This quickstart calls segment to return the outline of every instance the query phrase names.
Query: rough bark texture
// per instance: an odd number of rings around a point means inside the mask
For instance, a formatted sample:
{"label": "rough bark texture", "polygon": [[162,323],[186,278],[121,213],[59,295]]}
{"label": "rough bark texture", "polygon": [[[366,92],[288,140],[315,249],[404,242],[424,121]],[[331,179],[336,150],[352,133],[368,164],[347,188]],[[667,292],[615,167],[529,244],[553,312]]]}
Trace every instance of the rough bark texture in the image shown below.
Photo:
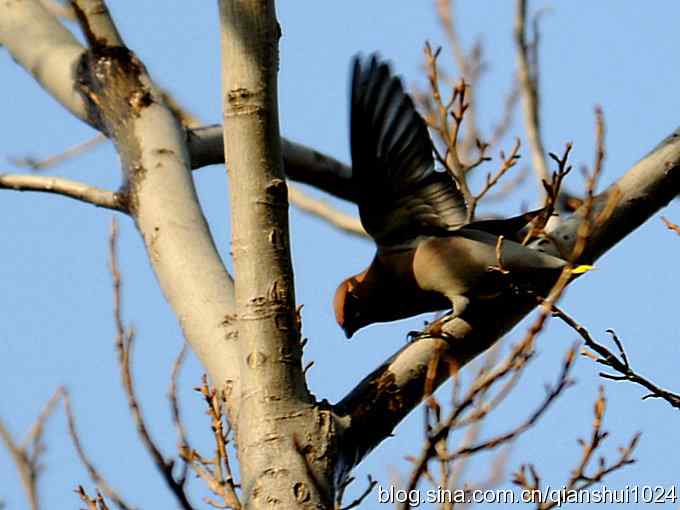
{"label": "rough bark texture", "polygon": [[[238,385],[238,370],[232,361],[237,356],[234,330],[227,319],[233,309],[233,284],[217,251],[199,205],[192,179],[183,131],[170,109],[165,106],[141,62],[125,47],[107,45],[107,38],[97,33],[98,25],[88,25],[88,13],[79,10],[92,49],[82,55],[77,72],[78,89],[86,101],[89,122],[98,127],[114,141],[121,159],[125,182],[120,194],[144,241],[149,258],[164,293],[176,314],[187,339],[217,386],[228,389]],[[228,401],[230,415],[235,414],[236,401]],[[104,22],[105,35],[110,35],[110,27]]]}
{"label": "rough bark texture", "polygon": [[[85,49],[77,40],[38,0],[6,0],[0,7],[0,43],[8,49],[14,59],[34,77],[39,84],[76,117],[92,126],[85,103],[74,86],[76,75],[75,71]],[[282,149],[286,175],[291,178],[314,186],[340,198],[354,201],[354,195],[350,185],[351,171],[350,167],[318,151],[283,138]],[[221,126],[209,126],[186,130],[186,137],[192,168],[200,168],[207,165],[223,164],[225,152]],[[100,18],[101,9],[94,9],[97,20],[95,27],[102,26],[102,33],[98,37],[108,41],[117,31]],[[102,4],[96,0],[86,4],[91,7],[85,11],[86,16],[92,8],[91,4]]]}
{"label": "rough bark texture", "polygon": [[[351,201],[355,196],[348,167],[301,146],[279,140],[276,103],[277,29],[273,0],[222,0],[221,5],[224,56],[225,144],[215,135],[216,127],[186,133],[161,98],[143,66],[129,50],[108,44],[119,36],[97,0],[88,0],[81,16],[92,49],[85,55],[82,45],[36,0],[5,0],[0,3],[0,42],[33,77],[73,114],[108,134],[118,148],[127,184],[115,197],[97,192],[89,198],[79,183],[61,182],[61,193],[130,213],[146,244],[149,260],[187,338],[215,383],[225,392],[230,419],[236,426],[245,507],[332,508],[338,484],[422,400],[427,369],[433,359],[447,359],[459,368],[489,347],[531,310],[536,302],[516,296],[504,296],[482,303],[472,303],[461,318],[450,322],[448,340],[427,338],[406,345],[361,382],[335,407],[316,402],[306,389],[294,312],[294,290],[289,256],[286,186],[281,167],[284,160],[289,175]],[[619,196],[611,215],[593,231],[579,262],[593,262],[667,203],[680,191],[680,132],[674,132],[595,201],[595,212],[601,211],[613,193]],[[236,290],[216,250],[194,189],[189,168],[225,160],[225,151],[231,178]],[[578,214],[553,228],[550,235],[553,253],[570,253],[581,221]],[[436,386],[445,381],[450,372],[444,363],[435,380]],[[37,183],[13,178],[9,182],[26,190]]]}
{"label": "rough bark texture", "polygon": [[287,186],[283,172],[278,120],[277,95],[278,40],[280,36],[273,1],[223,0],[220,4],[223,56],[223,94],[225,157],[230,178],[230,192],[232,211],[232,244],[235,276],[236,318],[239,339],[241,378],[240,411],[236,424],[238,450],[241,472],[242,497],[246,508],[329,508],[334,501],[330,482],[334,460],[329,444],[334,428],[333,416],[327,411],[316,407],[306,385],[301,363],[302,353],[296,324],[293,277],[289,245]]}

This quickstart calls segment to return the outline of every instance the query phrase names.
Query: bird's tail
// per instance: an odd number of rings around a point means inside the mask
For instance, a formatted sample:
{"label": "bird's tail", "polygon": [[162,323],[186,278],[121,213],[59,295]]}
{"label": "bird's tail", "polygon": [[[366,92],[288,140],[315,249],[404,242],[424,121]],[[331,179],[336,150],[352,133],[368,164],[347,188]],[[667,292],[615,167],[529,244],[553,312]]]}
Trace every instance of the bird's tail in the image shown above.
{"label": "bird's tail", "polygon": [[572,268],[570,272],[573,274],[582,274],[591,270],[595,269],[595,266],[591,265],[583,264],[582,265],[578,265]]}

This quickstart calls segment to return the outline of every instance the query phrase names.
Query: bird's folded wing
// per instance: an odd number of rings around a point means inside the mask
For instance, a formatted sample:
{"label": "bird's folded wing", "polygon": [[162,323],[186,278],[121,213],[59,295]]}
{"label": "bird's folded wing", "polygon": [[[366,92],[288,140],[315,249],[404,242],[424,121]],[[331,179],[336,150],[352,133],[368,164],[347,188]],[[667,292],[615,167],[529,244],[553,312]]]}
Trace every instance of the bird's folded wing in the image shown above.
{"label": "bird's folded wing", "polygon": [[468,229],[480,230],[498,236],[503,236],[508,239],[515,241],[520,241],[523,236],[522,229],[539,216],[545,212],[545,207],[541,209],[530,211],[514,217],[499,219],[482,220],[469,223],[465,226]]}
{"label": "bird's folded wing", "polygon": [[455,182],[448,173],[435,171],[432,144],[425,122],[417,112],[411,99],[404,91],[400,79],[392,75],[389,66],[374,55],[364,62],[359,56],[354,61],[351,89],[350,135],[354,184],[358,192],[360,215],[363,226],[379,245],[402,244],[418,236],[438,234],[458,228],[465,223],[467,210],[464,200]]}

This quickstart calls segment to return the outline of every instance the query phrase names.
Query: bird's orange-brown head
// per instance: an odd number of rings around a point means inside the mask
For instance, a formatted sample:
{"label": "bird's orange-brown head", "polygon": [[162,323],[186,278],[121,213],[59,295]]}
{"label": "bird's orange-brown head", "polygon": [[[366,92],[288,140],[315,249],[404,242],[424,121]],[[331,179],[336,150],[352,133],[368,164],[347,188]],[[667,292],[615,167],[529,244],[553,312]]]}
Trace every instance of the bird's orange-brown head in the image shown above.
{"label": "bird's orange-brown head", "polygon": [[359,286],[365,275],[364,273],[345,279],[338,287],[335,293],[333,305],[337,322],[344,332],[347,338],[351,338],[357,330],[373,322],[365,313],[370,307],[363,306],[360,295],[357,291],[357,286]]}

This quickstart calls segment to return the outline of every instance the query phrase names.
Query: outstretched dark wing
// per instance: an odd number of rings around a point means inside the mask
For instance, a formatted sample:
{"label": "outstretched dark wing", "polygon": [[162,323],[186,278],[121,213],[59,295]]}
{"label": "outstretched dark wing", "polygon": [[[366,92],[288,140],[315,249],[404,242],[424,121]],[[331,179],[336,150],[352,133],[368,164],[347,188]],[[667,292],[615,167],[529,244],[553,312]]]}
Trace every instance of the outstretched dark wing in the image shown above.
{"label": "outstretched dark wing", "polygon": [[425,122],[417,112],[412,100],[404,91],[400,79],[392,75],[389,66],[374,54],[365,62],[359,56],[354,59],[351,94],[350,136],[354,185],[358,191],[360,217],[365,230],[381,245],[401,244],[421,235],[435,235],[451,231],[463,225],[466,219],[466,208],[464,200],[455,182],[448,173],[435,171],[432,144]]}

